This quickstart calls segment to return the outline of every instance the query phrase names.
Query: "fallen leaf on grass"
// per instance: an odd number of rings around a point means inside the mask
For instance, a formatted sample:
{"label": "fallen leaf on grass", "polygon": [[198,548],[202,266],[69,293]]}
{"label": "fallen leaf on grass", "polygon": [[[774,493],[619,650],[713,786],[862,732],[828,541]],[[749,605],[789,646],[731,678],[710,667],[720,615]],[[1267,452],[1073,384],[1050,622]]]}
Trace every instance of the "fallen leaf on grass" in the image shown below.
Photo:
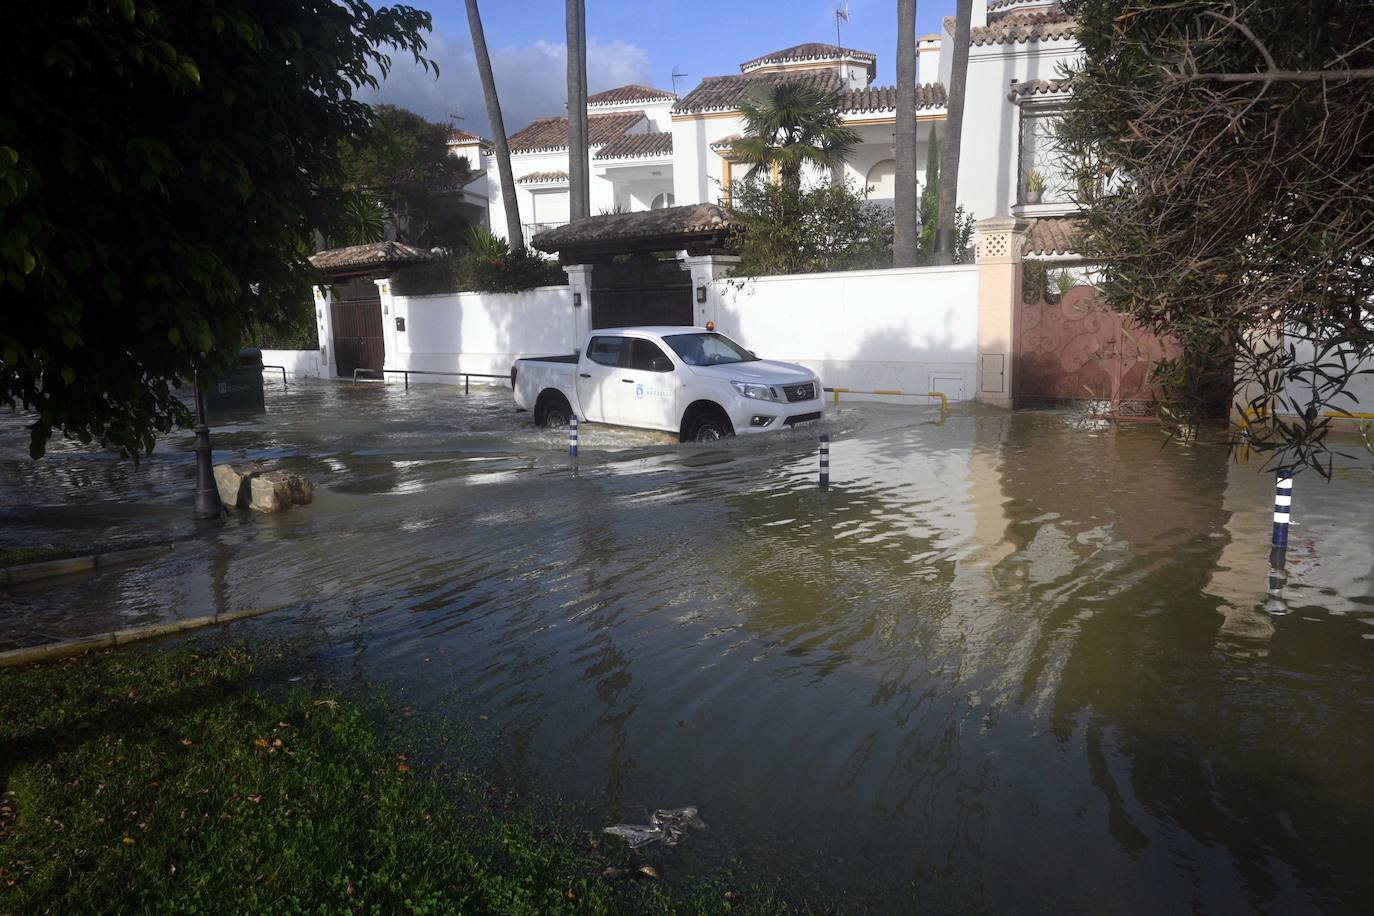
{"label": "fallen leaf on grass", "polygon": [[125,845],[134,845],[136,841],[132,837],[126,836],[120,841]]}
{"label": "fallen leaf on grass", "polygon": [[399,763],[397,766],[397,772],[409,772],[410,768],[407,764],[403,763]]}
{"label": "fallen leaf on grass", "polygon": [[254,740],[254,743],[257,747],[264,748],[269,746],[269,742],[264,738],[258,738]]}

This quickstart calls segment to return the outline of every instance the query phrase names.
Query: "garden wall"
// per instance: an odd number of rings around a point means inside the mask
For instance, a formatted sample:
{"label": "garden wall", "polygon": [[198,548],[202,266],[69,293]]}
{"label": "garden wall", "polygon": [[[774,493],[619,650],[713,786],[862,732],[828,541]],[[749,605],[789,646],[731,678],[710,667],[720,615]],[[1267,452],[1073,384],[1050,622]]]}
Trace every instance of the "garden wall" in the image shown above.
{"label": "garden wall", "polygon": [[[321,377],[319,350],[289,350],[263,349],[261,352],[264,365],[285,366],[288,376],[299,378],[312,378]],[[266,377],[271,378],[278,374],[273,370],[267,370]]]}
{"label": "garden wall", "polygon": [[764,357],[800,363],[817,371],[825,386],[869,390],[883,389],[909,392],[944,391],[953,401],[975,397],[978,356],[978,267],[971,265],[808,274],[713,282],[707,312],[721,330]]}
{"label": "garden wall", "polygon": [[[384,321],[386,340],[386,368],[447,372],[469,372],[508,376],[513,360],[525,356],[571,353],[580,344],[571,290],[568,286],[537,287],[518,293],[458,293],[390,298],[390,312],[404,323],[404,331],[389,314]],[[410,382],[461,383],[461,379],[441,376],[414,376]]]}

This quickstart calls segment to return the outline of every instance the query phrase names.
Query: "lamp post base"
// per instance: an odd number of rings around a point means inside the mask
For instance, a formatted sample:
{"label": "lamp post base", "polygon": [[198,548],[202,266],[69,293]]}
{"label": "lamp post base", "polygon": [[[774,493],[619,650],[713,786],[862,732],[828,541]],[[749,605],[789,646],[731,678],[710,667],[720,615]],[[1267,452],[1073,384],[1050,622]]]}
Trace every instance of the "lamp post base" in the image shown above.
{"label": "lamp post base", "polygon": [[195,510],[195,519],[217,519],[224,515],[225,511],[219,497],[212,466],[212,448],[209,437],[209,427],[201,423],[194,428],[196,440],[195,446],[197,470],[197,488]]}

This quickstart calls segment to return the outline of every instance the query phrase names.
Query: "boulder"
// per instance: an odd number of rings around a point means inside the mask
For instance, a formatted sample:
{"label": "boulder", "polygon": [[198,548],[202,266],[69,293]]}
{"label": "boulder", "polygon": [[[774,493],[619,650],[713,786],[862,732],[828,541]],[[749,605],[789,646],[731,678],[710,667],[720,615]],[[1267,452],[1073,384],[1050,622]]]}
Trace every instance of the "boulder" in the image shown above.
{"label": "boulder", "polygon": [[251,497],[248,480],[254,471],[250,469],[239,470],[227,464],[214,466],[214,475],[221,503],[227,508],[247,508]]}
{"label": "boulder", "polygon": [[295,505],[306,505],[313,501],[313,493],[310,483],[302,477],[279,470],[256,473],[249,478],[249,484],[251,496],[249,506],[252,510],[269,512],[283,510]]}
{"label": "boulder", "polygon": [[294,505],[306,505],[313,501],[313,492],[309,481],[302,477],[282,470],[267,470],[261,467],[236,468],[226,463],[213,468],[221,502],[228,508],[237,508],[268,512],[284,510]]}

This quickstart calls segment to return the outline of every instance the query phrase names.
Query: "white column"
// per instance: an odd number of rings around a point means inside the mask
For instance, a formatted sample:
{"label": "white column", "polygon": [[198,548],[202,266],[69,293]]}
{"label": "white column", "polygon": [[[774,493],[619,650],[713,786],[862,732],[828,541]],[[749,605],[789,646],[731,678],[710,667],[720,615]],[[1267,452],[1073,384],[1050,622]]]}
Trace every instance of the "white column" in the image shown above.
{"label": "white column", "polygon": [[315,286],[313,290],[320,358],[320,378],[336,378],[336,364],[332,333],[332,316],[331,312],[332,294],[328,289]]}
{"label": "white column", "polygon": [[738,256],[719,254],[686,257],[684,263],[691,275],[692,293],[695,321],[698,326],[703,326],[709,321],[719,321],[720,281],[724,280],[741,260]]}
{"label": "white column", "polygon": [[[398,332],[396,324],[396,311],[390,278],[380,278],[373,281],[377,288],[381,304],[384,345],[384,369],[409,368],[400,357],[401,347],[398,346],[398,337],[408,332]],[[409,351],[408,345],[404,350]]]}
{"label": "white column", "polygon": [[588,264],[564,265],[564,270],[568,277],[574,304],[573,314],[574,324],[573,330],[574,348],[580,349],[591,330],[591,276],[593,265]]}
{"label": "white column", "polygon": [[1010,409],[1013,405],[1013,380],[1015,356],[1015,332],[1022,304],[1022,249],[1025,239],[1026,222],[1013,217],[992,217],[977,222],[976,260],[978,265],[978,353],[979,361],[977,401]]}

